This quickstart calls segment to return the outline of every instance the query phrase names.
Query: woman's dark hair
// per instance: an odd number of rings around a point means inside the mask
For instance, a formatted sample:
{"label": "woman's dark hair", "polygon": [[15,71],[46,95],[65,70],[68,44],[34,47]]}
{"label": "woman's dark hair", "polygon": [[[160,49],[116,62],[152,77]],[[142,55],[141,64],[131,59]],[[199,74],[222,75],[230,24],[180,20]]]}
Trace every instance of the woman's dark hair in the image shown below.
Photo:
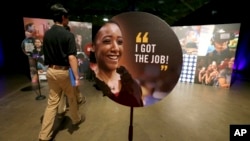
{"label": "woman's dark hair", "polygon": [[61,24],[62,20],[62,16],[68,17],[68,11],[64,8],[62,4],[57,3],[57,4],[52,5],[50,8],[52,16],[53,21],[56,22],[60,22]]}
{"label": "woman's dark hair", "polygon": [[[105,22],[102,26],[98,25],[93,25],[92,28],[92,44],[95,44],[96,36],[101,27],[105,25],[105,24],[112,23],[118,25],[118,27],[120,27],[118,23],[112,20]],[[95,63],[96,63],[95,53],[92,51],[90,51],[90,56],[89,54],[90,62]]]}
{"label": "woman's dark hair", "polygon": [[98,25],[93,25],[92,28],[92,42],[94,43],[96,36],[97,32],[99,31],[102,26]]}
{"label": "woman's dark hair", "polygon": [[92,41],[94,44],[96,37],[96,36],[101,27],[105,25],[106,24],[111,23],[115,24],[119,27],[120,27],[118,23],[116,21],[110,20],[106,22],[102,25],[93,25],[92,28]]}
{"label": "woman's dark hair", "polygon": [[67,25],[63,27],[65,28],[65,29],[69,31],[70,31],[70,27]]}
{"label": "woman's dark hair", "polygon": [[96,63],[96,59],[95,54],[93,51],[90,51],[89,57],[89,61],[92,63]]}

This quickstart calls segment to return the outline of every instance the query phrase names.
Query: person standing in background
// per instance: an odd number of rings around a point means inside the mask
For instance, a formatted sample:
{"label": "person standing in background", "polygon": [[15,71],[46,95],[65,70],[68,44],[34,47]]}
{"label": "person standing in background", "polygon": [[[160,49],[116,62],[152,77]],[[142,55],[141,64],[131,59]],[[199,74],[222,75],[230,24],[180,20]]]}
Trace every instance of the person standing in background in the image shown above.
{"label": "person standing in background", "polygon": [[[43,40],[43,45],[45,61],[45,65],[49,65],[46,75],[49,88],[48,102],[47,106],[45,110],[41,129],[39,135],[39,141],[48,141],[53,139],[53,126],[62,94],[65,93],[68,99],[70,116],[72,123],[72,127],[77,127],[84,119],[81,115],[79,111],[79,104],[82,100],[79,89],[80,83],[79,77],[77,60],[76,56],[77,52],[76,47],[74,35],[70,32],[66,30],[64,26],[65,26],[69,23],[68,15],[68,11],[60,4],[54,4],[50,8],[54,24],[45,34]],[[75,79],[75,86],[72,87],[69,74],[69,68],[71,68],[73,72]]]}
{"label": "person standing in background", "polygon": [[236,52],[231,50],[230,50],[228,45],[230,40],[232,40],[234,38],[234,34],[223,29],[220,29],[216,30],[211,40],[214,48],[212,52],[207,53],[206,58],[207,56],[207,66],[211,64],[211,63],[215,61],[217,65],[223,63],[221,62],[225,59],[231,59],[229,58],[234,57]]}
{"label": "person standing in background", "polygon": [[[224,67],[222,67],[220,71],[219,70],[218,81],[218,86],[222,88],[230,88],[232,79],[231,80],[232,76],[232,73],[234,65],[234,62],[235,58],[233,57],[231,57],[229,61],[224,61],[225,64]],[[222,66],[224,65],[220,65]]]}
{"label": "person standing in background", "polygon": [[31,37],[36,38],[37,35],[34,23],[27,23],[25,26],[25,37],[27,38]]}
{"label": "person standing in background", "polygon": [[82,52],[82,45],[83,47],[82,42],[82,35],[77,33],[75,35],[75,40],[77,48],[77,52]]}
{"label": "person standing in background", "polygon": [[36,61],[37,67],[37,71],[40,73],[46,72],[47,68],[48,67],[44,65],[44,57],[42,45],[42,41],[38,38],[37,37],[34,41],[34,47],[35,47],[33,51],[32,52],[32,56]]}

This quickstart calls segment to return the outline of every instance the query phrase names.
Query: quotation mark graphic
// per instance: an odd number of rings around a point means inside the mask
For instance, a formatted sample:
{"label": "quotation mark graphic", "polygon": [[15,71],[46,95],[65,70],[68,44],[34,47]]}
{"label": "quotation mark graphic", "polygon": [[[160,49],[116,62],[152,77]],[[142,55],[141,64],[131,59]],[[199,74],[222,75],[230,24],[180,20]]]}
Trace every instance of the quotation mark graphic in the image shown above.
{"label": "quotation mark graphic", "polygon": [[168,65],[161,65],[161,71],[166,71],[168,69]]}
{"label": "quotation mark graphic", "polygon": [[148,43],[148,32],[145,32],[143,36],[144,37],[140,37],[142,36],[142,32],[139,32],[136,37],[136,43]]}

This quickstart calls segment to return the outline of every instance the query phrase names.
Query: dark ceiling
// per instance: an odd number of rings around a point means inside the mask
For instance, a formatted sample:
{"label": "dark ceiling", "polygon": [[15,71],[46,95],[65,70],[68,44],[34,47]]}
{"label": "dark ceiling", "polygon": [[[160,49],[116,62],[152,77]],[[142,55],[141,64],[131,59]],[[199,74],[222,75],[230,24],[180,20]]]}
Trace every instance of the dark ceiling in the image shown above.
{"label": "dark ceiling", "polygon": [[[71,20],[82,21],[86,21],[96,23],[100,22],[104,16],[109,18],[116,15],[124,12],[133,11],[137,11],[148,12],[157,16],[158,16],[164,20],[170,25],[176,22],[182,18],[198,9],[203,6],[207,4],[213,0],[44,0],[36,1],[26,0],[25,4],[22,8],[23,16],[32,17],[45,18],[49,16],[46,14],[48,9],[52,4],[56,3],[60,3],[64,5],[70,11],[71,15]],[[37,6],[31,6],[35,4]]]}
{"label": "dark ceiling", "polygon": [[[78,6],[73,3],[69,2],[67,5],[78,18],[83,17],[84,19],[84,14],[88,15],[92,15],[92,17],[94,13],[95,18],[99,19],[98,16],[106,16],[111,17],[117,14],[128,11],[139,11],[148,12],[152,14],[154,14],[160,17],[170,24],[171,24],[177,21],[188,14],[195,11],[198,7],[199,8],[208,2],[208,0],[122,0],[95,0],[88,2],[87,1],[83,2],[82,0],[74,0],[76,4],[80,2],[82,6]],[[92,19],[95,20],[97,19]]]}

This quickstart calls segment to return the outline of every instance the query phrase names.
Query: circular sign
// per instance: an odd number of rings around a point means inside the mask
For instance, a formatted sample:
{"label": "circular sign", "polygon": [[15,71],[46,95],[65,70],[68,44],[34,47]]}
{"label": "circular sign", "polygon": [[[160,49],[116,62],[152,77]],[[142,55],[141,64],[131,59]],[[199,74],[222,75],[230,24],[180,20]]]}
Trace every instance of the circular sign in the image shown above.
{"label": "circular sign", "polygon": [[[143,107],[151,105],[161,100],[169,94],[178,82],[182,67],[182,51],[181,46],[177,37],[169,25],[165,21],[158,17],[149,13],[143,12],[125,12],[127,13],[122,13],[113,17],[114,18],[110,19],[118,24],[122,34],[123,42],[123,51],[122,56],[119,61],[119,65],[125,67],[125,74],[129,74],[127,80],[131,78],[140,86],[140,90],[133,90],[135,86],[129,86],[133,83],[123,83],[123,77],[121,77],[122,84],[120,93],[125,100],[121,101],[116,101],[116,97],[112,95],[106,95],[113,100],[121,104],[126,106],[137,107]],[[129,99],[129,97],[138,97],[138,94],[143,104],[136,104],[133,99]],[[101,85],[99,89],[102,89]]]}

